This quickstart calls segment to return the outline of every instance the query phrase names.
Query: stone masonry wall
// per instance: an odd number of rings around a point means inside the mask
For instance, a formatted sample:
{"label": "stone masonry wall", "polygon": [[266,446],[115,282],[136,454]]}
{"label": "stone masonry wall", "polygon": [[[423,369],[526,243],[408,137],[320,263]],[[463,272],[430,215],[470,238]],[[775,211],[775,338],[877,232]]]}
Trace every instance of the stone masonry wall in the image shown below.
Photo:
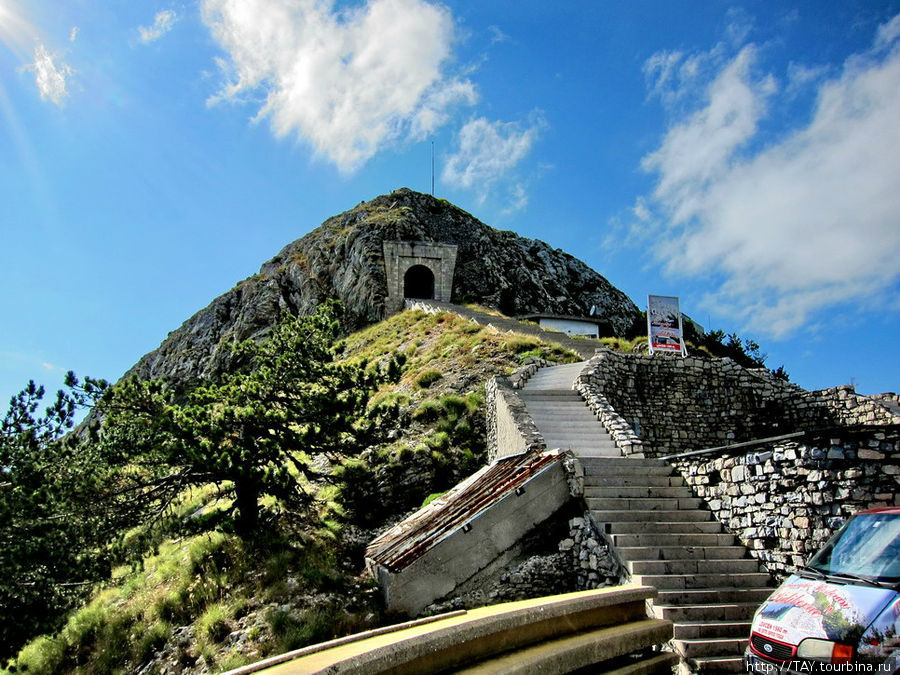
{"label": "stone masonry wall", "polygon": [[488,460],[492,462],[498,458],[531,451],[538,452],[546,449],[546,444],[521,399],[516,395],[515,390],[520,389],[531,375],[547,363],[542,359],[534,359],[508,376],[495,376],[485,384],[485,396],[486,430],[488,449]]}
{"label": "stone masonry wall", "polygon": [[695,455],[672,460],[698,496],[704,498],[717,519],[742,541],[775,575],[783,577],[814,554],[850,515],[862,509],[900,504],[900,428],[893,426],[882,429],[849,430],[831,435],[771,443],[746,451],[713,455]]}
{"label": "stone masonry wall", "polygon": [[[641,452],[650,458],[775,436],[800,430],[828,428],[839,426],[900,424],[900,415],[886,403],[890,398],[861,396],[847,386],[811,392],[775,377],[765,369],[747,370],[728,359],[680,358],[663,355],[634,355],[602,350],[589,361],[575,385],[621,445],[625,455]],[[628,427],[635,437],[628,439]]]}

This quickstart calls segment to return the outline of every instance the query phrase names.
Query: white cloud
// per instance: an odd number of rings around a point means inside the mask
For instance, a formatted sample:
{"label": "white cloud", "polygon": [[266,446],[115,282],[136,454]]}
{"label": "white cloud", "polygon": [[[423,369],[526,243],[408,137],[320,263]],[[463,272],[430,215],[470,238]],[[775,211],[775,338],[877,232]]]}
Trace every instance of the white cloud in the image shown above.
{"label": "white cloud", "polygon": [[41,99],[62,106],[68,97],[67,78],[71,77],[75,71],[67,64],[59,60],[59,56],[49,52],[43,44],[37,44],[34,50],[34,62],[24,67],[34,73],[35,80]]}
{"label": "white cloud", "polygon": [[420,0],[370,0],[358,8],[335,10],[333,0],[202,0],[202,18],[228,56],[219,62],[230,80],[210,103],[263,96],[264,102],[256,118],[268,118],[277,138],[293,135],[309,143],[317,155],[327,158],[345,173],[355,170],[388,144],[407,138],[422,138],[447,121],[449,108],[458,103],[473,104],[477,95],[470,81],[446,76],[443,71],[450,58],[454,32],[453,18],[445,7]]}
{"label": "white cloud", "polygon": [[[528,153],[546,124],[540,115],[535,115],[528,123],[491,121],[483,117],[473,119],[463,126],[458,135],[458,150],[448,158],[442,173],[443,180],[452,187],[474,189],[482,203],[494,184],[509,173]],[[523,186],[517,185],[512,190],[513,201],[521,208],[527,201]]]}
{"label": "white cloud", "polygon": [[497,25],[492,25],[487,28],[491,35],[490,42],[492,44],[507,42],[510,38],[507,34],[502,31]]}
{"label": "white cloud", "polygon": [[79,26],[73,26],[70,31],[69,41],[74,43],[76,41],[79,30]]}
{"label": "white cloud", "polygon": [[788,65],[787,72],[787,93],[795,92],[813,83],[820,82],[829,72],[828,66],[808,66],[791,61]]}
{"label": "white cloud", "polygon": [[529,201],[529,195],[525,184],[517,182],[512,185],[508,190],[507,201],[507,206],[500,211],[503,215],[508,216],[523,210],[526,208]]}
{"label": "white cloud", "polygon": [[138,28],[141,43],[147,44],[158,40],[172,29],[177,21],[177,16],[175,12],[171,10],[164,10],[157,13],[151,26]]}
{"label": "white cloud", "polygon": [[900,277],[900,123],[900,22],[897,18],[881,28],[871,51],[848,58],[839,76],[822,82],[809,125],[794,130],[768,146],[760,142],[759,124],[765,117],[776,87],[773,75],[753,77],[755,50],[748,45],[721,69],[708,86],[702,108],[678,120],[665,135],[659,148],[644,158],[643,167],[658,177],[654,193],[638,200],[634,211],[642,216],[641,228],[651,228],[659,243],[655,251],[670,272],[699,276],[715,273],[726,280],[706,301],[720,310],[739,317],[756,330],[783,336],[812,319],[814,314],[844,301],[868,305]]}

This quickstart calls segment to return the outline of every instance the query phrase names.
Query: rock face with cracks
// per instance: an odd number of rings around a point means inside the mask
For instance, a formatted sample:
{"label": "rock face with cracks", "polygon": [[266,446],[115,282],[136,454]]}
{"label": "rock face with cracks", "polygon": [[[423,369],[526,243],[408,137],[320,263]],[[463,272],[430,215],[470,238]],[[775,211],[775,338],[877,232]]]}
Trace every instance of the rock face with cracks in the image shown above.
{"label": "rock face with cracks", "polygon": [[163,377],[185,382],[226,371],[232,366],[229,345],[265,332],[284,311],[294,315],[311,313],[317,304],[334,297],[346,307],[346,327],[353,329],[384,318],[387,289],[382,242],[387,241],[423,241],[453,244],[459,247],[453,285],[453,302],[476,303],[513,315],[541,313],[587,317],[593,307],[595,319],[607,325],[609,334],[624,335],[640,317],[639,310],[627,296],[578,259],[543,242],[491,228],[449,202],[404,188],[376,198],[331,218],[305,236],[285,246],[276,256],[262,265],[259,273],[237,284],[172,332],[156,350],[144,356],[128,373],[144,378]]}

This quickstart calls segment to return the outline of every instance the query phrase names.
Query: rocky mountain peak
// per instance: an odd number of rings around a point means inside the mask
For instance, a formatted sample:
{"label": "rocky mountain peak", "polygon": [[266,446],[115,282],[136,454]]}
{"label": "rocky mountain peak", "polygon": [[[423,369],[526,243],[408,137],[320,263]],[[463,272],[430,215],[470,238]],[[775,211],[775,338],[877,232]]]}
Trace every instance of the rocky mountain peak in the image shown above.
{"label": "rocky mountain peak", "polygon": [[421,241],[456,245],[457,255],[452,293],[454,302],[482,304],[509,315],[544,314],[587,316],[595,306],[595,317],[609,325],[612,333],[620,335],[629,330],[640,313],[634,303],[599,274],[574,257],[543,242],[490,227],[445,200],[402,188],[332,217],[263,264],[258,274],[242,281],[191,317],[154,351],[144,356],[129,372],[142,377],[165,377],[183,381],[210,376],[230,367],[227,344],[254,336],[272,325],[283,311],[303,315],[328,298],[338,298],[347,309],[348,329],[384,319],[388,292],[383,249],[384,241]]}

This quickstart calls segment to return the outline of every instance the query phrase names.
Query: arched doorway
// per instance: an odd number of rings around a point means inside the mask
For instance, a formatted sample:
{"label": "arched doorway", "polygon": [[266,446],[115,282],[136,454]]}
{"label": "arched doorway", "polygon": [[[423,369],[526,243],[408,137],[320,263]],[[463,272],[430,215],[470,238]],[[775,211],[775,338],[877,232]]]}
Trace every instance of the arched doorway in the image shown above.
{"label": "arched doorway", "polygon": [[426,266],[418,264],[410,267],[406,272],[404,276],[404,289],[403,294],[405,298],[424,299],[435,299],[435,277],[433,272]]}

